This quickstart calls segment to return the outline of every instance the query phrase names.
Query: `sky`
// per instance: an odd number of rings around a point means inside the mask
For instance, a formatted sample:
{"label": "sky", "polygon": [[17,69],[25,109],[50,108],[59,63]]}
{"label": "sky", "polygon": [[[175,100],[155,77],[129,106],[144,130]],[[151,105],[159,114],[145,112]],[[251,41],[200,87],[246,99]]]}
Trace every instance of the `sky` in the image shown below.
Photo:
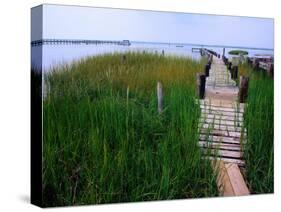
{"label": "sky", "polygon": [[[130,40],[135,41],[158,42],[183,43],[210,45],[219,45],[264,48],[274,49],[274,19],[240,17],[234,16],[207,15],[184,13],[160,12],[136,10],[114,9],[72,6],[50,5],[43,5],[43,39],[79,39],[102,40]],[[32,8],[32,25],[31,40],[41,39],[41,33],[39,29],[42,21],[38,15],[40,7]]]}

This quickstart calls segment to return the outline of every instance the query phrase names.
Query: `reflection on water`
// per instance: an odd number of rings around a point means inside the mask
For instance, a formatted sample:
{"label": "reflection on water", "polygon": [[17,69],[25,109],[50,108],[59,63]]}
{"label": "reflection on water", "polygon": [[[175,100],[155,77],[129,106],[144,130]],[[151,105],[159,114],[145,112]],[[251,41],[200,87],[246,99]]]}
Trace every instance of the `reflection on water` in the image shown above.
{"label": "reflection on water", "polygon": [[[192,52],[192,48],[201,48],[202,46],[183,45],[169,44],[149,43],[135,42],[131,42],[131,46],[116,45],[112,45],[108,44],[100,45],[73,44],[64,44],[50,45],[34,46],[32,47],[31,60],[32,66],[42,67],[44,71],[50,70],[53,67],[66,63],[70,63],[85,57],[99,55],[107,53],[122,52],[132,51],[137,52],[147,52],[161,54],[164,50],[165,55],[169,55],[185,57],[191,57],[194,59],[200,59],[200,54],[196,52]],[[245,49],[249,52],[249,56],[252,56],[256,54],[273,54],[273,51],[267,50],[259,50]],[[213,47],[208,47],[206,48],[211,49],[221,54],[222,54],[223,48]],[[225,52],[227,57],[228,57],[227,51],[228,52],[234,48],[226,48]]]}

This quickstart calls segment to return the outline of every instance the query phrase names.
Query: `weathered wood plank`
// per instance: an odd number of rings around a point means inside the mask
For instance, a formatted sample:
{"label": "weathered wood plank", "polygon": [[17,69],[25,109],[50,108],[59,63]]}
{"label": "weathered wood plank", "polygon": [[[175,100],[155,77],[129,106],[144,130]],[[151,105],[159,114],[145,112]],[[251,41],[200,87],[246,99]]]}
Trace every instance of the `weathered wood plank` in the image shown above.
{"label": "weathered wood plank", "polygon": [[243,157],[243,153],[238,151],[234,151],[224,150],[217,149],[203,148],[203,153],[209,156],[224,157],[238,159],[242,159]]}
{"label": "weathered wood plank", "polygon": [[222,115],[210,114],[206,113],[201,113],[201,118],[215,119],[219,120],[234,121],[243,121],[243,117],[226,116]]}
{"label": "weathered wood plank", "polygon": [[222,161],[226,163],[234,163],[238,165],[239,166],[243,166],[241,167],[245,166],[245,164],[244,160],[240,159],[226,158],[217,157],[211,156],[204,156],[203,159],[208,159],[214,161]]}
{"label": "weathered wood plank", "polygon": [[243,129],[241,127],[237,127],[225,125],[214,124],[210,123],[206,123],[202,124],[199,124],[200,127],[204,129],[219,130],[226,131],[237,132],[241,132]]}
{"label": "weathered wood plank", "polygon": [[240,171],[239,167],[235,164],[225,164],[230,181],[234,192],[234,195],[238,196],[245,195],[249,195],[250,193],[248,188]]}
{"label": "weathered wood plank", "polygon": [[200,133],[213,135],[218,136],[234,137],[239,138],[241,137],[241,132],[236,132],[223,130],[219,130],[213,129],[215,130],[204,129],[200,129]]}
{"label": "weathered wood plank", "polygon": [[199,137],[199,141],[207,141],[211,142],[224,143],[235,144],[240,145],[240,138],[238,137],[231,137],[217,136],[205,134],[200,134]]}
{"label": "weathered wood plank", "polygon": [[218,100],[212,99],[205,99],[203,100],[199,100],[200,104],[203,105],[209,105],[219,107],[224,107],[235,108],[239,107],[240,109],[244,109],[245,105],[244,103],[240,103],[231,101]]}
{"label": "weathered wood plank", "polygon": [[202,114],[203,113],[217,115],[228,116],[232,117],[236,117],[243,118],[243,114],[241,113],[234,112],[222,111],[210,109],[211,110],[207,109],[209,110],[203,109],[201,109]]}
{"label": "weathered wood plank", "polygon": [[227,173],[227,168],[226,170],[225,165],[223,161],[220,161],[214,160],[212,164],[213,166],[214,171],[217,175],[217,180],[216,178],[217,183],[218,191],[219,189],[220,196],[234,196],[234,191],[230,181],[229,177]]}
{"label": "weathered wood plank", "polygon": [[227,112],[243,113],[244,111],[244,109],[242,108],[238,108],[224,107],[216,106],[206,105],[202,105],[201,103],[200,107],[201,109],[210,110],[220,111]]}
{"label": "weathered wood plank", "polygon": [[207,119],[201,118],[200,118],[199,122],[201,123],[216,124],[223,125],[232,126],[241,127],[243,123],[243,122],[238,120],[237,122],[237,120],[233,121],[235,120],[231,121],[227,120],[214,119],[210,119],[206,118]]}
{"label": "weathered wood plank", "polygon": [[226,150],[239,151],[241,151],[241,149],[240,145],[231,144],[219,143],[215,142],[199,141],[199,146],[205,148],[210,148]]}

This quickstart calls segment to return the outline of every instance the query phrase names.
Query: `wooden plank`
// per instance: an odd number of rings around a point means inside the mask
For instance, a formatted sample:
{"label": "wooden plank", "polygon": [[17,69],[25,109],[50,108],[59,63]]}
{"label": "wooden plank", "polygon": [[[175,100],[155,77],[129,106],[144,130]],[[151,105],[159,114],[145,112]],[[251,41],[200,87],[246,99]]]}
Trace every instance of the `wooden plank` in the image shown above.
{"label": "wooden plank", "polygon": [[199,124],[200,127],[204,129],[219,130],[228,131],[237,132],[241,132],[242,130],[242,128],[241,127],[237,127],[225,125],[214,124],[210,123],[202,123],[204,124]]}
{"label": "wooden plank", "polygon": [[233,121],[216,119],[211,119],[205,118],[207,119],[201,118],[200,118],[199,122],[202,123],[207,123],[212,124],[210,123],[217,124],[231,126],[238,126],[236,127],[240,126],[241,127],[243,123],[242,121],[236,121],[238,120]]}
{"label": "wooden plank", "polygon": [[241,113],[232,112],[224,111],[214,110],[210,109],[212,110],[201,109],[201,112],[207,114],[219,115],[233,117],[243,117],[243,114]]}
{"label": "wooden plank", "polygon": [[221,197],[222,196],[234,196],[234,191],[231,184],[229,177],[226,170],[225,165],[223,161],[220,161],[214,160],[213,163],[212,162],[214,172],[217,174],[217,180],[216,178],[217,186]]}
{"label": "wooden plank", "polygon": [[211,142],[222,143],[231,144],[242,145],[246,143],[246,138],[235,137],[223,136],[218,136],[207,134],[201,133],[199,136],[199,141],[204,141]]}
{"label": "wooden plank", "polygon": [[232,137],[216,136],[205,134],[200,134],[199,136],[199,140],[201,141],[205,141],[221,143],[235,144],[240,145],[240,137],[236,138],[235,136],[234,138]]}
{"label": "wooden plank", "polygon": [[233,144],[229,144],[213,142],[199,141],[199,146],[205,148],[210,148],[226,150],[237,151],[241,151],[241,149],[240,145]]}
{"label": "wooden plank", "polygon": [[235,108],[239,107],[240,109],[244,109],[245,105],[244,103],[240,103],[231,101],[219,100],[211,99],[213,100],[207,99],[203,99],[205,100],[199,100],[199,103],[202,105],[209,105],[219,107],[224,107]]}
{"label": "wooden plank", "polygon": [[248,195],[250,194],[249,190],[240,171],[239,167],[235,164],[225,164],[230,181],[234,192],[235,196]]}
{"label": "wooden plank", "polygon": [[241,103],[233,101],[228,101],[224,102],[226,100],[223,100],[223,102],[216,100],[212,100],[216,102],[214,102],[210,101],[210,99],[208,100],[199,100],[199,104],[202,106],[209,106],[213,107],[232,109],[243,111],[245,106],[244,103]]}
{"label": "wooden plank", "polygon": [[226,163],[233,163],[237,164],[237,165],[242,167],[246,165],[245,164],[244,160],[240,159],[227,158],[223,158],[211,156],[204,156],[203,159],[208,159],[214,161],[222,161]]}
{"label": "wooden plank", "polygon": [[204,154],[210,156],[223,157],[224,159],[224,157],[236,159],[242,159],[243,155],[244,154],[238,151],[231,151],[227,150],[213,149],[204,148],[202,149]]}
{"label": "wooden plank", "polygon": [[230,116],[218,115],[205,113],[201,113],[201,118],[212,119],[222,120],[231,121],[238,121],[242,122],[243,121],[243,117],[236,117]]}
{"label": "wooden plank", "polygon": [[239,138],[241,137],[241,132],[236,132],[223,130],[219,130],[213,129],[215,130],[204,129],[200,129],[200,133],[213,135],[218,136],[234,137]]}
{"label": "wooden plank", "polygon": [[240,108],[232,108],[228,107],[216,106],[204,105],[200,105],[201,110],[202,109],[209,110],[214,110],[226,112],[230,112],[243,113],[244,111],[244,109]]}

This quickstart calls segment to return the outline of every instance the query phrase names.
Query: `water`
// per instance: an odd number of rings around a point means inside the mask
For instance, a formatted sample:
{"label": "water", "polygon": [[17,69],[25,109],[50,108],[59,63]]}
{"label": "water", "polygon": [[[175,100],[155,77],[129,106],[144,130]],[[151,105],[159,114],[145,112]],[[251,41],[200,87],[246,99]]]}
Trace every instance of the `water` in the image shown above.
{"label": "water", "polygon": [[[126,46],[107,44],[92,45],[80,44],[57,44],[37,46],[32,46],[31,57],[31,62],[33,66],[38,67],[42,67],[44,71],[47,71],[54,67],[67,63],[68,64],[89,56],[94,56],[109,53],[134,51],[132,52],[147,52],[161,54],[163,50],[166,56],[167,55],[185,57],[190,57],[194,59],[200,59],[200,53],[192,52],[192,48],[198,48],[205,47],[213,50],[221,54],[223,51],[223,47],[209,46],[198,45],[180,44],[158,43],[136,42],[131,42],[131,46]],[[257,49],[249,49],[245,48],[245,50],[249,52],[249,56],[253,56],[256,54],[273,54],[273,50]],[[225,51],[227,57],[230,56],[226,53],[230,51],[238,48],[226,48]]]}

